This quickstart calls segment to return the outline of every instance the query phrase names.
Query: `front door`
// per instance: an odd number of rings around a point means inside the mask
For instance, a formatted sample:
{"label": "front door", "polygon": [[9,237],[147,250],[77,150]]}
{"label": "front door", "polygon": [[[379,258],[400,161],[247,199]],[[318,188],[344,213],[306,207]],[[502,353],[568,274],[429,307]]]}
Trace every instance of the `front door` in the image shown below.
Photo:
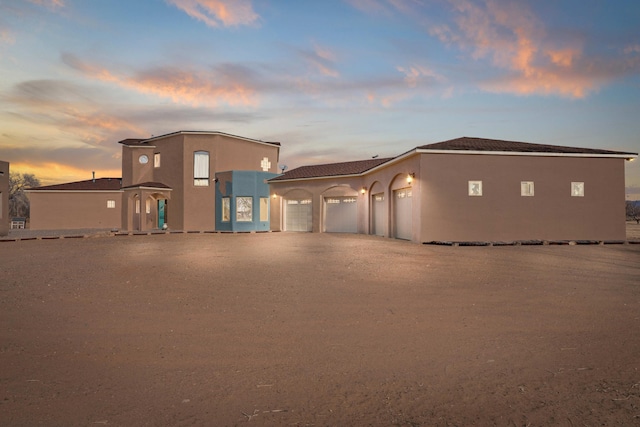
{"label": "front door", "polygon": [[164,199],[159,199],[157,203],[158,203],[158,229],[162,229],[165,223],[165,204],[166,200]]}

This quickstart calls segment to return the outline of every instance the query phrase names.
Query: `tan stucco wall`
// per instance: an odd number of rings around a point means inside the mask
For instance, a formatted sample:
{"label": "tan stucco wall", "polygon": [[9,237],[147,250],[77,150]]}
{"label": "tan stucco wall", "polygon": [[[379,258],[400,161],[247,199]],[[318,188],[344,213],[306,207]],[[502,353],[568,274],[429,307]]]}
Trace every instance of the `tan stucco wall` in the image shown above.
{"label": "tan stucco wall", "polygon": [[[503,241],[526,240],[611,240],[625,239],[624,206],[624,160],[613,158],[594,158],[436,154],[422,154],[421,159],[422,211],[422,226],[421,241]],[[468,180],[481,180],[483,184],[483,197],[469,197],[468,192]],[[521,181],[534,181],[534,197],[522,197],[520,191]],[[585,188],[584,197],[570,197],[571,182],[584,182]]]}
{"label": "tan stucco wall", "polygon": [[[122,154],[122,184],[124,187],[144,182],[149,182],[154,181],[153,159],[154,149],[153,147],[147,147],[129,146],[123,145]],[[149,161],[145,164],[141,164],[139,160],[141,155],[146,155]]]}
{"label": "tan stucco wall", "polygon": [[0,236],[4,236],[8,234],[10,224],[9,211],[9,163],[4,161],[0,161]]}
{"label": "tan stucco wall", "polygon": [[[360,177],[317,179],[271,183],[272,205],[272,230],[283,230],[283,201],[289,198],[301,198],[305,191],[312,195],[313,207],[313,232],[323,232],[323,193],[342,186],[358,191],[365,186],[367,194],[358,196],[358,233],[372,233],[371,196],[377,193],[384,193],[385,237],[396,236],[393,200],[393,190],[412,187],[412,242],[446,241],[599,240],[622,240],[626,239],[624,217],[624,160],[614,158],[561,157],[439,154],[417,154]],[[483,184],[483,197],[469,197],[468,183],[479,179]],[[522,197],[520,190],[522,181],[534,181],[534,197]],[[571,197],[571,182],[584,182],[585,197]],[[409,174],[415,175],[410,184],[406,181]]]}
{"label": "tan stucco wall", "polygon": [[[30,228],[36,230],[75,229],[93,228],[98,229],[119,229],[121,225],[121,213],[122,193],[118,191],[106,191],[88,192],[32,191],[27,193],[31,204]],[[115,200],[115,208],[107,208],[107,200]]]}

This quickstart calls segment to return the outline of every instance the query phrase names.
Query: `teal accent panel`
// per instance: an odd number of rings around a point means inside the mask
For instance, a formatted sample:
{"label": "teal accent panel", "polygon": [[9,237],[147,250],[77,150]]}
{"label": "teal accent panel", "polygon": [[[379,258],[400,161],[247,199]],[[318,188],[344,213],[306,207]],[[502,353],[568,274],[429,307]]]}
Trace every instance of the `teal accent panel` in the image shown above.
{"label": "teal accent panel", "polygon": [[[274,173],[253,171],[229,171],[216,174],[216,214],[215,222],[217,231],[268,231],[270,227],[270,221],[260,221],[260,198],[270,198],[269,186],[265,181],[279,175]],[[223,206],[222,199],[229,197],[229,221],[222,222]],[[238,198],[250,198],[248,203],[242,203],[240,215],[238,215]],[[248,214],[250,208],[250,216]]]}

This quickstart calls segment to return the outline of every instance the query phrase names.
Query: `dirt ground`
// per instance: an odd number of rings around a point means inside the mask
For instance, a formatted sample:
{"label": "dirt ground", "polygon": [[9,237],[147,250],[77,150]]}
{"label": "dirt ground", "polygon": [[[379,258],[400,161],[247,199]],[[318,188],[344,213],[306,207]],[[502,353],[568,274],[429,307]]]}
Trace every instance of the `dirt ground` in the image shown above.
{"label": "dirt ground", "polygon": [[235,425],[332,426],[631,426],[640,424],[640,244],[479,247],[428,246],[364,235],[266,233],[262,234],[179,234],[1,242],[0,256],[0,425],[15,426],[150,426]]}

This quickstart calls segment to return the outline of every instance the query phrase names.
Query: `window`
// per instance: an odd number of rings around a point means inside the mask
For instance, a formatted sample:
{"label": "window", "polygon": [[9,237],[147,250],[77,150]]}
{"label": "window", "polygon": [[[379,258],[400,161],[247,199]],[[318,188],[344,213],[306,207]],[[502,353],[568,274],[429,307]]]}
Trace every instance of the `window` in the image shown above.
{"label": "window", "polygon": [[521,184],[521,196],[534,196],[534,182],[528,181],[522,181]]}
{"label": "window", "polygon": [[151,199],[146,199],[145,208],[146,215],[151,213]]}
{"label": "window", "polygon": [[584,197],[584,182],[571,182],[571,196],[574,197]]}
{"label": "window", "polygon": [[269,221],[269,198],[260,198],[260,221],[263,222]]}
{"label": "window", "polygon": [[253,210],[252,206],[253,198],[251,197],[236,197],[236,221],[241,222],[249,222],[253,220],[252,210]]}
{"label": "window", "polygon": [[160,153],[155,153],[154,156],[154,168],[159,168],[161,163],[161,157]]}
{"label": "window", "polygon": [[468,181],[468,195],[471,196],[482,196],[482,181]]}
{"label": "window", "polygon": [[[0,218],[3,218],[3,199],[2,192],[0,192]],[[0,175],[4,174],[2,173],[4,172],[0,171]]]}
{"label": "window", "polygon": [[115,200],[107,200],[107,208],[115,208]]}
{"label": "window", "polygon": [[135,201],[135,210],[136,214],[139,214],[140,212],[140,201],[141,200],[137,199]]}
{"label": "window", "polygon": [[209,186],[209,153],[204,151],[198,151],[194,153],[194,186]]}
{"label": "window", "polygon": [[230,220],[230,199],[229,197],[225,197],[223,198],[222,199],[222,214],[221,218],[222,222],[229,222]]}

